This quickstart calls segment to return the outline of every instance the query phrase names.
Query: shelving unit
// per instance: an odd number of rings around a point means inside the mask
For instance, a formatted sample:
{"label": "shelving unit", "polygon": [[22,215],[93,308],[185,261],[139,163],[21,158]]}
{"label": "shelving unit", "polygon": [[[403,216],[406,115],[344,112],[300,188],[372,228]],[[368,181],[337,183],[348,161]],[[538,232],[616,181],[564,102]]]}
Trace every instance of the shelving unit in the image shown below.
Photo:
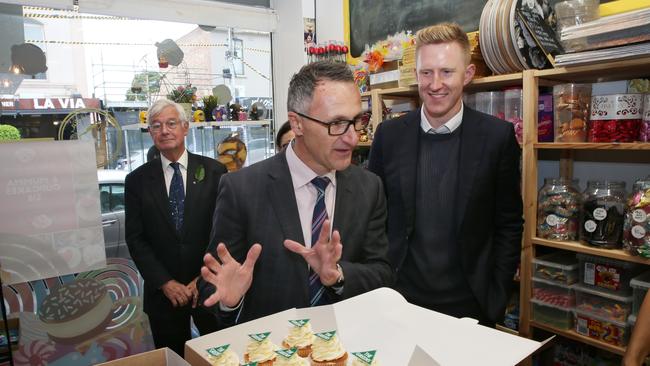
{"label": "shelving unit", "polygon": [[[615,154],[636,154],[640,151],[650,150],[650,143],[539,143],[537,137],[537,121],[539,88],[565,83],[596,82],[619,80],[650,76],[650,57],[576,67],[566,67],[547,70],[529,70],[519,73],[478,78],[464,89],[470,92],[496,90],[512,86],[521,86],[523,90],[523,107],[524,129],[522,149],[522,191],[525,221],[522,245],[522,257],[520,271],[520,312],[519,335],[532,338],[533,329],[540,329],[621,355],[625,353],[625,348],[611,345],[579,334],[573,331],[560,330],[531,320],[532,260],[535,256],[536,247],[548,247],[572,252],[589,254],[648,265],[650,270],[650,260],[632,256],[621,250],[610,250],[591,247],[575,241],[567,242],[548,240],[536,237],[537,192],[539,154],[547,155],[556,152],[560,165],[558,175],[571,177],[573,160],[577,153],[586,153]],[[405,87],[374,90],[362,94],[362,98],[372,98],[372,123],[374,129],[381,121],[381,108],[383,99],[418,99],[417,85]],[[650,164],[650,152],[645,159]]]}

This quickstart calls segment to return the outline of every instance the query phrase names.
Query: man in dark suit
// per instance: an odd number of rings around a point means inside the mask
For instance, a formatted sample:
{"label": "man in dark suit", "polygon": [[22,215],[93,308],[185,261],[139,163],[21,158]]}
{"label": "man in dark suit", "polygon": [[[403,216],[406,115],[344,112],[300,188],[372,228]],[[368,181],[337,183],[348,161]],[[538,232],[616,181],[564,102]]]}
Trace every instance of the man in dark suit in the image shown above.
{"label": "man in dark suit", "polygon": [[160,152],[160,158],[150,161],[129,174],[125,182],[126,218],[126,239],[131,256],[144,279],[144,310],[148,315],[156,348],[169,347],[183,356],[184,343],[191,338],[190,327],[190,315],[202,335],[217,330],[216,317],[201,307],[197,307],[198,297],[197,284],[212,225],[211,217],[214,210],[219,179],[226,171],[225,167],[213,159],[190,153],[185,149],[184,139],[190,128],[182,106],[165,99],[153,103],[148,112],[149,131],[155,145]]}
{"label": "man in dark suit", "polygon": [[369,169],[381,177],[384,183],[388,202],[388,218],[387,227],[390,246],[389,256],[397,273],[395,288],[411,303],[454,316],[475,318],[485,325],[492,325],[502,317],[510,294],[513,277],[520,257],[521,236],[523,228],[519,165],[520,150],[511,124],[463,106],[462,95],[464,86],[471,82],[475,68],[470,62],[469,44],[466,34],[455,24],[444,23],[418,31],[416,43],[416,71],[422,107],[398,119],[383,122],[376,131],[370,155]]}
{"label": "man in dark suit", "polygon": [[316,62],[303,67],[291,80],[288,95],[288,115],[295,138],[287,148],[273,157],[237,172],[224,176],[220,185],[214,220],[209,252],[204,259],[203,278],[217,287],[217,291],[205,301],[208,307],[219,301],[222,312],[237,316],[235,322],[247,321],[290,308],[327,304],[391,284],[392,274],[387,257],[388,242],[385,232],[386,206],[382,185],[377,176],[350,164],[352,152],[358,141],[358,132],[366,126],[361,117],[361,101],[350,70],[344,64],[329,62]]}

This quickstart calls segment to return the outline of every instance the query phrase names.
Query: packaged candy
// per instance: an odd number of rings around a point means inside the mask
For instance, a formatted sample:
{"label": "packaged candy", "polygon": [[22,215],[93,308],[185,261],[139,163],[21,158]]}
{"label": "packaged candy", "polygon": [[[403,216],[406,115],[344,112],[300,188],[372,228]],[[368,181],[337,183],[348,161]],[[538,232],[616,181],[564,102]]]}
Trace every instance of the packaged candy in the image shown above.
{"label": "packaged candy", "polygon": [[593,142],[633,142],[638,140],[641,126],[643,98],[641,94],[616,94],[614,95],[593,96],[591,102],[591,116],[589,124],[588,137],[588,141]]}
{"label": "packaged candy", "polygon": [[614,181],[589,181],[587,188],[583,195],[583,206],[581,217],[581,239],[588,244],[604,248],[620,248],[623,231],[624,213],[626,192],[624,182]]}
{"label": "packaged candy", "polygon": [[646,178],[639,180],[634,184],[632,192],[628,200],[625,214],[623,240],[623,247],[629,254],[650,258],[650,175]]}
{"label": "packaged candy", "polygon": [[555,142],[585,142],[587,135],[586,131],[589,114],[591,99],[591,84],[563,84],[554,86],[553,90],[554,108]]}
{"label": "packaged candy", "polygon": [[566,241],[577,240],[578,236],[579,215],[581,206],[580,194],[576,188],[577,184],[577,180],[572,181],[564,178],[546,178],[544,186],[540,190],[538,194],[537,236],[541,238]]}

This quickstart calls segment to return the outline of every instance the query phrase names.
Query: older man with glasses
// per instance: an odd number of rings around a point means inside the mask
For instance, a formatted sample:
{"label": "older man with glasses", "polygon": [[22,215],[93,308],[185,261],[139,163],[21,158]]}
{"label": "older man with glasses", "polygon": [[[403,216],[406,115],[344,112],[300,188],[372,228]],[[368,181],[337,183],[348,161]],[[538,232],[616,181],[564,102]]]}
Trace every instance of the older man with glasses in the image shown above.
{"label": "older man with glasses", "polygon": [[126,220],[126,239],[131,256],[144,279],[144,310],[148,315],[156,348],[169,347],[183,356],[184,343],[191,338],[190,316],[202,335],[217,330],[217,318],[202,307],[197,307],[198,301],[197,281],[212,227],[212,215],[215,205],[219,180],[226,171],[225,167],[213,159],[190,153],[186,150],[184,141],[190,127],[182,107],[163,98],[154,103],[148,110],[149,131],[155,146],[160,153],[160,158],[148,162],[129,174],[125,180]]}
{"label": "older man with glasses", "polygon": [[361,100],[350,70],[344,63],[316,62],[303,67],[291,80],[288,95],[288,116],[295,138],[283,152],[243,170],[224,176],[219,189],[209,250],[204,259],[203,278],[218,288],[205,302],[208,307],[220,301],[220,314],[225,322],[243,322],[294,307],[305,307],[331,303],[391,284],[392,274],[387,257],[388,241],[385,233],[386,205],[382,185],[377,176],[351,164],[351,155],[358,141],[358,132],[366,126],[361,119]]}

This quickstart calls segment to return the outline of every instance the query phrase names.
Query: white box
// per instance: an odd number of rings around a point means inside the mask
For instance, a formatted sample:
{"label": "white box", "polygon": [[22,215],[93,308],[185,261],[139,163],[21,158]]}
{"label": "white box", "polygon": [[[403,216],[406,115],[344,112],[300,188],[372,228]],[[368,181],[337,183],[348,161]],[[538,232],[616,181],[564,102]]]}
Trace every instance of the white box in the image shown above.
{"label": "white box", "polygon": [[122,358],[107,362],[98,364],[97,366],[148,366],[152,365],[163,366],[189,366],[191,365],[187,362],[171,349],[165,347],[151,351],[138,354],[123,358]]}
{"label": "white box", "polygon": [[[473,365],[479,360],[482,365],[515,365],[539,348],[541,343],[482,326],[471,320],[455,318],[410,304],[396,291],[385,287],[331,305],[301,309],[291,309],[190,340],[185,345],[185,358],[193,366],[209,365],[206,352],[208,348],[229,344],[242,360],[248,339],[247,334],[271,331],[270,340],[279,346],[289,330],[288,320],[309,318],[314,332],[337,330],[342,344],[348,353],[377,349],[377,358],[382,365],[416,365],[420,366],[437,365]],[[420,347],[422,352],[417,351],[416,345]]]}

